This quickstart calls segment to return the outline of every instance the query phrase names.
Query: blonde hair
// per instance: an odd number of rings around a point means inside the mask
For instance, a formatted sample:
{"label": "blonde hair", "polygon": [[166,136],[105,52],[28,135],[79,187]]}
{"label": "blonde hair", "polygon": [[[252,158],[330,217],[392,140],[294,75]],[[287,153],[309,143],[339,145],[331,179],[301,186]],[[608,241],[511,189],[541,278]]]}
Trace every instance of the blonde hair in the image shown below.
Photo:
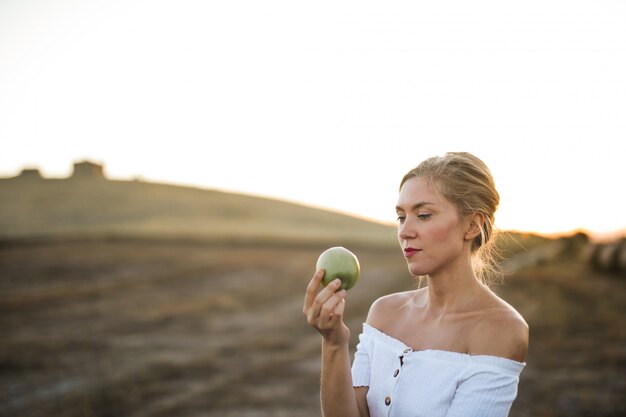
{"label": "blonde hair", "polygon": [[400,184],[400,189],[409,178],[424,176],[428,178],[433,190],[455,205],[461,216],[478,213],[485,218],[479,234],[472,242],[471,250],[474,273],[485,284],[501,277],[501,270],[499,266],[500,257],[496,249],[495,238],[494,214],[498,207],[500,198],[498,193],[490,170],[482,160],[468,152],[449,152],[442,156],[430,157],[405,174]]}

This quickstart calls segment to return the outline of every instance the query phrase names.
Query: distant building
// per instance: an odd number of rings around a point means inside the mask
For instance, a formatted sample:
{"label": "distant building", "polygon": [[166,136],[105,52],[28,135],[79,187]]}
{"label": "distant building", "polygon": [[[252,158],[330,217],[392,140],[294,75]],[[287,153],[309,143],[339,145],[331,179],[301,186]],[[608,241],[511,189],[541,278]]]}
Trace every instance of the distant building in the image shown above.
{"label": "distant building", "polygon": [[[102,180],[106,179],[104,172],[104,168],[103,164],[96,163],[88,161],[81,161],[73,163],[73,173],[65,179],[77,179]],[[0,178],[1,179],[13,179],[36,180],[42,180],[47,179],[40,172],[39,168],[33,167],[25,167],[17,176],[8,178]]]}
{"label": "distant building", "polygon": [[24,168],[19,175],[19,178],[30,179],[41,179],[43,178],[38,168]]}
{"label": "distant building", "polygon": [[92,162],[86,161],[83,161],[74,163],[74,169],[71,178],[86,179],[105,179],[104,168],[102,164],[97,164]]}

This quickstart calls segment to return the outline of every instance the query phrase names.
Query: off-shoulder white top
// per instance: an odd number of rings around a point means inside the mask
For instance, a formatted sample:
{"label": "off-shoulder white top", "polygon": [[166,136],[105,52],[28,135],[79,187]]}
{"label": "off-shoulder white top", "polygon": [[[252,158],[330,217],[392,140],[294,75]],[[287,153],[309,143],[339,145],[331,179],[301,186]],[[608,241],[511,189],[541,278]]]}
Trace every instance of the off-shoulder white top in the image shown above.
{"label": "off-shoulder white top", "polygon": [[504,417],[508,415],[511,406],[517,395],[518,377],[526,364],[495,356],[466,354],[440,350],[429,350],[415,351],[400,341],[365,323],[357,347],[352,367],[353,386],[369,386],[367,397],[370,417]]}

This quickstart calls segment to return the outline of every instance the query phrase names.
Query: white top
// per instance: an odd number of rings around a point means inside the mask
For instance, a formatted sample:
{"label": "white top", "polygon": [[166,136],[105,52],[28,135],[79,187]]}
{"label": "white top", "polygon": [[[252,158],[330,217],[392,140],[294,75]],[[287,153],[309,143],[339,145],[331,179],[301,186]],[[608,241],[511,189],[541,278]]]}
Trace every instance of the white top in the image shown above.
{"label": "white top", "polygon": [[511,406],[517,394],[518,377],[526,364],[509,359],[486,355],[472,355],[441,350],[427,350],[415,351],[400,341],[365,323],[359,341],[352,368],[353,386],[369,386],[367,397],[370,417],[504,417],[508,415]]}

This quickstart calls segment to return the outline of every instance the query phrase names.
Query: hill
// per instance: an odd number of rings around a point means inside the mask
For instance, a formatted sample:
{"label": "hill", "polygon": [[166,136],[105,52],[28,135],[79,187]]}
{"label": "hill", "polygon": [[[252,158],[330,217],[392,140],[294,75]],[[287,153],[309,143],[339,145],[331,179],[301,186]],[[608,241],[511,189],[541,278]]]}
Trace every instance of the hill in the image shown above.
{"label": "hill", "polygon": [[248,243],[257,241],[281,243],[292,242],[307,244],[338,242],[342,244],[394,245],[395,233],[392,227],[333,212],[277,200],[212,190],[135,181],[119,181],[83,178],[56,179],[18,178],[0,179],[0,240],[16,239],[86,237],[92,238],[115,237],[166,238],[187,239],[218,242]]}

